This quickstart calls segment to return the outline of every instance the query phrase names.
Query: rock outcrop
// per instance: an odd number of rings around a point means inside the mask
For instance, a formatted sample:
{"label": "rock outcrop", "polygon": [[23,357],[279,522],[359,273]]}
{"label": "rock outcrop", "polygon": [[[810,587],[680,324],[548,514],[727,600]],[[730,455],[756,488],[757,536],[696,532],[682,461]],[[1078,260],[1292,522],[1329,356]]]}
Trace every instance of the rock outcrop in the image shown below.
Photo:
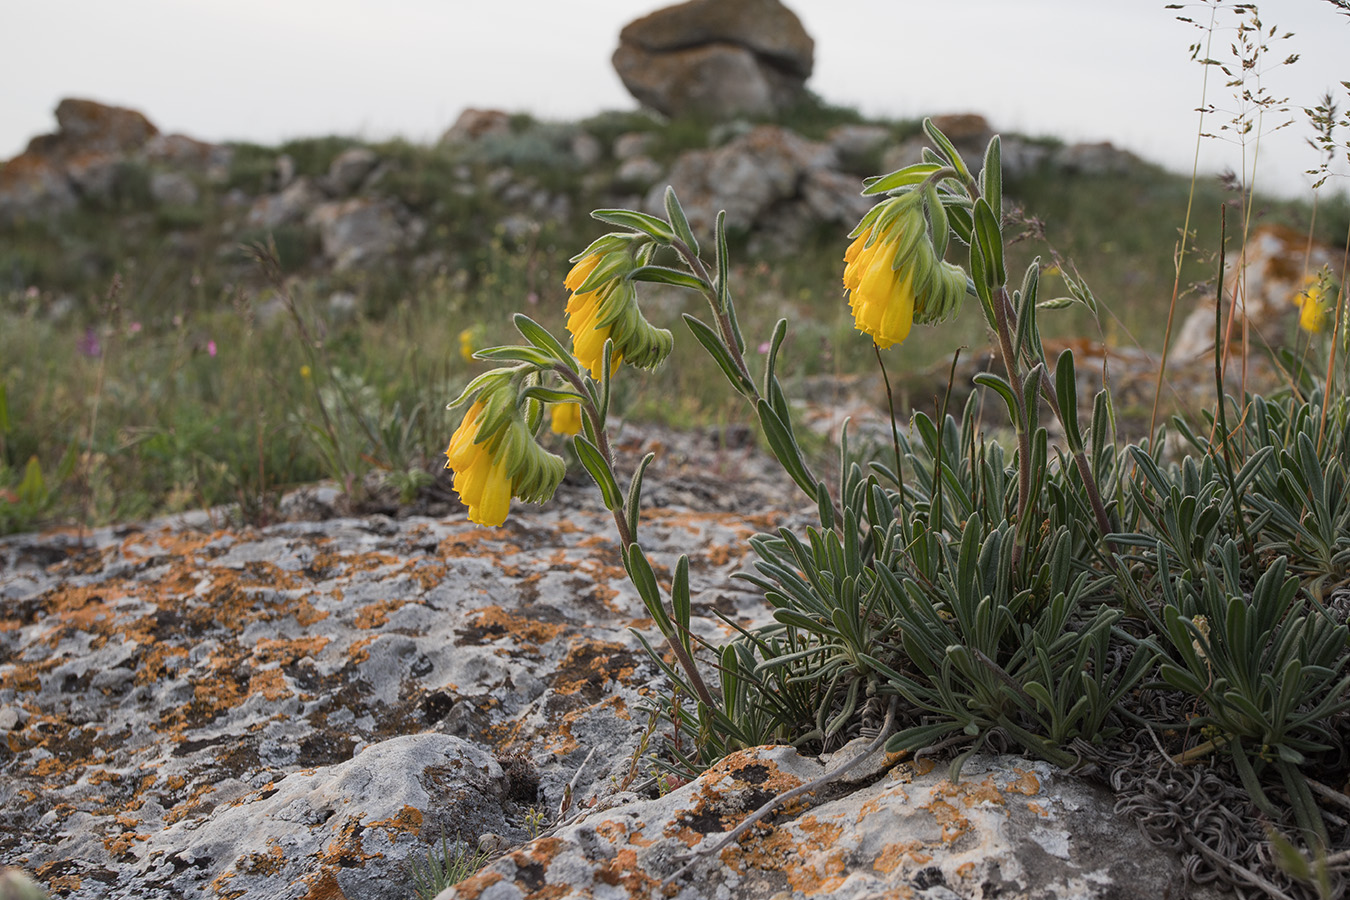
{"label": "rock outcrop", "polygon": [[775,0],[693,0],[646,15],[624,27],[612,62],[626,88],[642,103],[668,116],[701,115],[724,118],[740,115],[771,115],[791,105],[801,97],[813,67],[814,43],[795,14]]}
{"label": "rock outcrop", "polygon": [[[409,898],[407,860],[446,838],[474,841],[486,831],[521,841],[532,809],[557,810],[573,780],[579,802],[633,776],[631,759],[648,720],[641,704],[660,676],[629,629],[649,630],[650,618],[619,566],[609,515],[591,492],[565,488],[552,505],[513,516],[502,529],[478,529],[461,517],[333,519],[232,532],[203,515],[77,534],[0,538],[0,859],[26,869],[53,891],[72,898],[258,897]],[[687,550],[701,595],[696,629],[710,639],[725,636],[713,608],[763,617],[762,603],[729,576],[745,566],[746,537],[784,521],[768,509],[776,482],[762,456],[728,455],[726,489],[706,491],[677,467],[686,439],[630,432],[620,444],[628,453],[665,448],[667,478],[654,466],[649,497],[657,504],[644,526],[662,572]]]}
{"label": "rock outcrop", "polygon": [[771,241],[799,237],[802,230],[817,221],[852,227],[872,204],[860,194],[860,179],[837,171],[838,158],[831,144],[811,141],[779,126],[763,125],[719,148],[682,153],[663,182],[653,187],[644,204],[654,214],[662,210],[666,182],[676,190],[692,226],[701,233],[710,233],[719,210],[725,210],[727,227],[743,231],[765,230]]}
{"label": "rock outcrop", "polygon": [[130,157],[171,153],[181,147],[165,137],[141,112],[82,99],[63,99],[54,113],[59,127],[55,133],[33,137],[23,153],[0,166],[0,224],[26,219],[51,217],[75,209],[83,197],[102,203],[112,199],[119,188],[120,164]]}
{"label": "rock outcrop", "polygon": [[[1042,763],[1009,757],[973,757],[955,783],[942,766],[876,755],[839,782],[778,812],[736,845],[701,858],[663,893],[691,849],[708,846],[767,799],[854,757],[865,737],[818,761],[783,746],[739,751],[683,787],[658,797],[639,752],[650,720],[644,703],[664,682],[633,633],[652,631],[649,615],[619,567],[608,514],[594,492],[565,485],[553,503],[489,530],[452,518],[338,518],[229,531],[204,514],[78,534],[20,535],[0,540],[0,855],[61,896],[84,900],[175,900],[185,896],[269,900],[408,900],[412,865],[445,840],[508,852],[443,898],[634,896],[710,897],[907,896],[925,898],[1210,896],[1184,884],[1183,864],[1114,813],[1110,793]],[[718,438],[629,430],[618,444],[625,456],[661,451],[648,479],[643,540],[660,578],[688,551],[694,584],[693,631],[720,641],[730,632],[717,613],[748,627],[768,619],[763,599],[729,576],[746,568],[749,534],[800,525],[807,508],[784,512],[775,464],[722,433]],[[293,512],[324,502],[316,491],[308,504],[290,499]]]}
{"label": "rock outcrop", "polygon": [[[692,852],[715,847],[724,832],[747,818],[768,797],[804,784],[827,771],[821,761],[803,758],[789,747],[771,747],[732,753],[690,784],[655,800],[634,800],[590,815],[508,854],[458,886],[440,893],[436,900],[523,898],[545,889],[550,898],[617,897],[666,897],[675,900],[734,896],[747,900],[825,896],[846,900],[905,896],[918,900],[988,900],[1013,896],[1049,900],[1105,900],[1109,898],[1218,897],[1205,889],[1185,893],[1185,875],[1175,855],[1155,846],[1112,814],[1110,793],[1065,775],[1046,764],[1013,757],[977,757],[968,761],[958,782],[930,760],[897,764],[858,783],[838,785],[816,803],[798,801],[720,852],[702,855],[685,868]],[[834,756],[847,757],[852,745]]]}

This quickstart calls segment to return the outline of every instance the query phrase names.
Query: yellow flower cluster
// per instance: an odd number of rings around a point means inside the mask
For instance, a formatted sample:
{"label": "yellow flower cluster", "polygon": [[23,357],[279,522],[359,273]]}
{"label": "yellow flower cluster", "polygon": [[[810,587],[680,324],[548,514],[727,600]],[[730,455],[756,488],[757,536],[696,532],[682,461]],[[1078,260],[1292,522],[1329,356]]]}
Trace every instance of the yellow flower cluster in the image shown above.
{"label": "yellow flower cluster", "polygon": [[914,322],[929,325],[957,312],[966,293],[967,279],[964,270],[938,258],[918,194],[911,193],[886,200],[870,211],[853,233],[854,239],[846,251],[843,280],[857,329],[869,335],[881,350],[906,340]]}
{"label": "yellow flower cluster", "polygon": [[507,371],[502,376],[491,372],[477,388],[478,395],[452,436],[446,451],[446,468],[454,471],[453,486],[468,509],[469,521],[488,526],[499,526],[505,521],[512,497],[536,503],[549,499],[565,475],[566,467],[562,458],[543,449],[534,439],[534,426],[528,423],[520,407],[535,407],[530,419],[537,426],[539,413],[537,401],[522,401],[518,392],[520,387]]}
{"label": "yellow flower cluster", "polygon": [[565,279],[565,287],[572,292],[566,307],[567,327],[573,338],[573,354],[596,380],[603,374],[603,352],[606,341],[612,341],[611,370],[622,362],[644,369],[655,368],[668,356],[673,346],[673,340],[668,330],[654,328],[642,315],[638,307],[635,286],[627,276],[637,268],[633,242],[624,236],[608,235],[598,240],[579,257]]}
{"label": "yellow flower cluster", "polygon": [[1334,282],[1325,272],[1315,275],[1308,275],[1305,280],[1305,288],[1292,298],[1300,310],[1299,324],[1305,331],[1315,334],[1320,333],[1331,326],[1338,291]]}
{"label": "yellow flower cluster", "polygon": [[867,242],[872,236],[870,229],[857,236],[845,252],[844,288],[849,292],[849,304],[858,330],[870,335],[878,347],[884,349],[905,340],[912,326],[914,311],[913,270],[902,273],[891,265],[897,250],[897,240],[876,240],[868,247]]}

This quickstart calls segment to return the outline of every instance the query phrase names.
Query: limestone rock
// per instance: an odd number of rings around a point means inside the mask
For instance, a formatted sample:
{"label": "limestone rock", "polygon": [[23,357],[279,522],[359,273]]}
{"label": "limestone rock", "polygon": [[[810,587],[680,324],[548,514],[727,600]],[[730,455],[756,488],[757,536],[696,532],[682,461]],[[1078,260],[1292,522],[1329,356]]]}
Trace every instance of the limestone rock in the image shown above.
{"label": "limestone rock", "polygon": [[195,206],[199,201],[200,197],[196,186],[188,176],[181,172],[152,172],[150,179],[150,192],[157,204],[182,208]]}
{"label": "limestone rock", "polygon": [[868,125],[843,125],[832,129],[827,136],[827,141],[833,149],[842,166],[851,172],[864,176],[883,174],[875,170],[875,158],[891,140],[891,129],[882,126]]}
{"label": "limestone rock", "polygon": [[[833,172],[837,158],[828,144],[810,141],[788,130],[766,124],[716,149],[689,151],[679,157],[668,176],[694,228],[704,234],[712,230],[718,210],[726,209],[728,228],[748,230],[769,225],[782,229],[786,222],[831,221],[851,227],[870,204],[859,196],[861,181]],[[658,183],[646,197],[645,207],[656,214],[663,209],[664,185]]]}
{"label": "limestone rock", "polygon": [[420,237],[422,225],[410,217],[404,209],[393,201],[359,197],[346,200],[321,203],[308,215],[307,223],[319,232],[324,254],[338,272],[364,266],[388,257],[400,248]]}
{"label": "limestone rock", "polygon": [[54,162],[35,155],[23,154],[8,161],[0,170],[0,224],[27,219],[52,217],[75,209],[78,204],[78,196],[66,173]]}
{"label": "limestone rock", "polygon": [[1126,173],[1139,164],[1139,158],[1128,151],[1117,148],[1109,142],[1088,142],[1069,145],[1061,148],[1053,154],[1054,164],[1065,172],[1093,176]]}
{"label": "limestone rock", "polygon": [[68,97],[59,103],[55,113],[58,124],[58,132],[32,138],[24,152],[6,163],[0,170],[0,223],[35,217],[48,217],[74,209],[81,194],[103,201],[113,194],[117,165],[125,155],[141,148],[159,131],[141,112]]}
{"label": "limestone rock", "polygon": [[649,132],[629,132],[618,136],[615,140],[611,152],[616,160],[623,161],[648,155],[656,141],[656,136]]}
{"label": "limestone rock", "polygon": [[463,111],[452,126],[441,136],[440,144],[459,144],[477,141],[487,137],[504,136],[510,134],[510,117],[507,113],[497,110],[482,110],[470,108]]}
{"label": "limestone rock", "polygon": [[[437,900],[526,897],[546,885],[551,898],[607,896],[611,885],[624,887],[624,896],[662,896],[682,900],[723,896],[752,900],[823,895],[848,900],[885,896],[974,900],[1013,897],[1061,900],[1183,896],[1185,877],[1181,861],[1170,851],[1151,845],[1140,832],[1115,814],[1110,792],[1062,774],[1047,764],[1013,757],[976,756],[967,762],[957,783],[930,761],[897,764],[878,781],[833,790],[834,799],[808,804],[797,801],[728,848],[699,858],[664,890],[661,883],[678,873],[692,850],[714,846],[726,830],[748,817],[766,798],[822,775],[825,767],[783,746],[735,752],[694,781],[662,798],[630,802],[595,813],[504,856],[468,880],[439,894]],[[1194,888],[1184,896],[1210,898],[1217,894]]]}
{"label": "limestone rock", "polygon": [[325,200],[326,196],[312,178],[301,176],[293,180],[283,189],[278,192],[261,196],[254,201],[246,217],[247,224],[253,228],[273,229],[281,226],[305,221],[316,207]]}
{"label": "limestone rock", "polygon": [[442,835],[470,835],[509,830],[505,808],[512,785],[498,760],[482,749],[454,736],[433,733],[398,737],[372,745],[341,764],[293,773],[241,796],[205,821],[183,820],[152,836],[137,855],[147,879],[186,898],[204,889],[289,900],[320,894],[375,900],[407,900],[406,872],[410,855],[425,857],[428,846]]}
{"label": "limestone rock", "polygon": [[181,170],[203,173],[212,181],[224,182],[235,151],[228,146],[201,141],[182,134],[158,134],[148,140],[142,150],[147,160]]}
{"label": "limestone rock", "polygon": [[[0,539],[0,698],[5,775],[0,780],[0,857],[74,900],[170,900],[218,890],[240,898],[354,897],[413,896],[400,861],[445,836],[473,841],[481,828],[517,843],[529,835],[524,814],[535,804],[555,811],[574,778],[577,805],[626,777],[647,718],[640,704],[661,676],[628,628],[651,632],[647,610],[624,576],[610,535],[613,521],[594,491],[563,485],[553,503],[489,530],[472,526],[460,511],[439,518],[343,518],[231,531],[220,527],[222,511],[76,534],[16,535]],[[628,457],[661,451],[648,477],[651,508],[644,523],[654,566],[668,568],[687,550],[697,592],[692,627],[705,639],[725,636],[715,608],[747,623],[765,620],[764,602],[730,575],[747,569],[748,535],[787,524],[773,463],[756,453],[722,451],[726,483],[707,483],[708,438],[628,428],[615,446]]]}
{"label": "limestone rock", "polygon": [[775,0],[694,0],[659,10],[625,26],[612,62],[626,88],[641,102],[666,115],[702,114],[725,118],[740,114],[769,115],[788,106],[800,97],[813,67],[814,43],[795,14]]}
{"label": "limestone rock", "polygon": [[330,165],[327,175],[327,186],[333,195],[339,197],[349,196],[357,191],[379,164],[379,157],[373,150],[363,147],[354,147],[340,153]]}
{"label": "limestone rock", "polygon": [[[59,128],[55,141],[45,144],[45,151],[56,145],[65,153],[85,152],[124,153],[140,148],[160,131],[139,111],[102,104],[95,101],[69,98],[61,100],[55,112]],[[34,142],[44,142],[43,137]]]}

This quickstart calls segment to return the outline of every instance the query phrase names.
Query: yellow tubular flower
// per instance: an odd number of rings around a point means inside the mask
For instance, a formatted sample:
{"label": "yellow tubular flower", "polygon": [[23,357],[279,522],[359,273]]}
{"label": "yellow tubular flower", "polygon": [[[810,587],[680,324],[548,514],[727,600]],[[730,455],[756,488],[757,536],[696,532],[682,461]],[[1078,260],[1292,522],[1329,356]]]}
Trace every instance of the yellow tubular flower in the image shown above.
{"label": "yellow tubular flower", "polygon": [[885,241],[878,240],[869,247],[864,246],[871,230],[858,236],[845,253],[844,287],[849,291],[850,308],[854,316],[856,329],[869,335],[881,350],[905,340],[912,326],[914,314],[913,270],[908,268],[902,273],[892,267],[900,235]]}
{"label": "yellow tubular flower", "polygon": [[1305,331],[1314,334],[1322,332],[1328,327],[1333,301],[1328,298],[1330,284],[1325,277],[1310,275],[1306,277],[1305,288],[1294,299],[1300,309],[1299,324]]}
{"label": "yellow tubular flower", "polygon": [[[600,379],[602,372],[604,343],[611,337],[612,324],[598,327],[596,323],[606,287],[577,294],[577,289],[581,287],[603,258],[603,254],[593,253],[584,257],[574,265],[565,280],[565,287],[573,292],[566,307],[567,327],[573,338],[573,353],[582,364],[588,368],[593,378]],[[623,357],[616,351],[610,365],[617,366]]]}
{"label": "yellow tubular flower", "polygon": [[478,524],[493,526],[501,525],[506,517],[512,492],[512,484],[505,458],[496,461],[489,450],[490,440],[476,443],[484,404],[479,400],[471,406],[453,435],[446,452],[447,460],[446,467],[455,471],[453,485],[463,503],[469,507],[469,520]]}
{"label": "yellow tubular flower", "polygon": [[918,195],[910,194],[884,201],[869,214],[844,255],[843,285],[847,291],[856,329],[870,336],[881,350],[906,340],[914,323],[932,324],[956,314],[966,293],[965,271],[938,258]]}
{"label": "yellow tubular flower", "polygon": [[575,402],[557,403],[552,406],[550,424],[551,430],[555,433],[563,435],[573,435],[580,432],[582,425],[580,404]]}

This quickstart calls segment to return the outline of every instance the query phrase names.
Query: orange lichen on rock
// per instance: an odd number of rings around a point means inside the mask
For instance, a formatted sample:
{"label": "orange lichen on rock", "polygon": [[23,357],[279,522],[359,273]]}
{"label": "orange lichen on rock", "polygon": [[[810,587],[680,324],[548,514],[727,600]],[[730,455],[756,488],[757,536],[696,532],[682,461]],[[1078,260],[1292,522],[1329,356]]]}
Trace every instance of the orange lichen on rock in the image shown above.
{"label": "orange lichen on rock", "polygon": [[289,665],[302,658],[316,659],[326,646],[331,642],[331,638],[324,636],[314,636],[306,638],[284,639],[260,638],[254,646],[253,656],[259,663]]}
{"label": "orange lichen on rock", "polygon": [[849,849],[838,845],[844,828],[836,822],[822,822],[813,815],[806,815],[790,827],[775,828],[763,837],[747,839],[723,852],[723,861],[736,871],[742,873],[750,870],[783,872],[794,892],[809,896],[835,892],[846,878]]}
{"label": "orange lichen on rock", "polygon": [[387,599],[363,606],[356,611],[354,622],[356,627],[367,630],[379,627],[388,623],[389,614],[405,605],[407,601],[394,599]]}
{"label": "orange lichen on rock", "polygon": [[551,640],[568,629],[565,625],[538,621],[517,613],[509,611],[499,606],[491,606],[478,609],[468,614],[469,622],[466,630],[480,630],[484,638],[495,638],[509,635],[524,648],[533,643],[543,643]]}
{"label": "orange lichen on rock", "polygon": [[935,800],[927,806],[942,830],[942,839],[948,843],[952,843],[971,830],[972,824],[959,810],[955,805],[944,800]]}
{"label": "orange lichen on rock", "polygon": [[1015,767],[1014,772],[1019,776],[1016,780],[1004,785],[1003,790],[1008,791],[1015,791],[1027,796],[1034,796],[1040,793],[1041,787],[1039,780],[1033,772]]}
{"label": "orange lichen on rock", "polygon": [[306,879],[309,885],[308,889],[300,900],[349,900],[340,887],[332,870],[326,868]]}
{"label": "orange lichen on rock", "polygon": [[294,692],[287,687],[284,674],[281,669],[276,668],[257,671],[251,676],[248,691],[248,695],[260,694],[270,701],[276,701],[294,696]]}
{"label": "orange lichen on rock", "polygon": [[399,834],[411,834],[415,836],[419,835],[423,825],[424,817],[422,812],[411,805],[405,804],[398,813],[387,819],[370,822],[366,827],[373,828],[380,828],[388,834],[391,840],[396,839]]}
{"label": "orange lichen on rock", "polygon": [[379,635],[375,635],[367,638],[363,638],[352,643],[348,649],[348,657],[353,664],[358,665],[365,662],[369,659],[369,652],[368,647],[378,639]]}
{"label": "orange lichen on rock", "polygon": [[657,895],[662,884],[661,879],[652,876],[644,871],[637,858],[636,850],[628,848],[618,850],[613,858],[602,861],[597,868],[593,877],[596,882],[614,886],[622,885],[630,897],[649,897]]}
{"label": "orange lichen on rock", "polygon": [[477,900],[487,889],[504,880],[504,876],[499,872],[485,869],[456,885],[456,895],[459,900]]}
{"label": "orange lichen on rock", "polygon": [[920,868],[928,864],[933,858],[930,853],[925,852],[925,846],[922,842],[915,840],[891,843],[885,846],[877,856],[872,866],[876,871],[889,875],[906,862]]}

